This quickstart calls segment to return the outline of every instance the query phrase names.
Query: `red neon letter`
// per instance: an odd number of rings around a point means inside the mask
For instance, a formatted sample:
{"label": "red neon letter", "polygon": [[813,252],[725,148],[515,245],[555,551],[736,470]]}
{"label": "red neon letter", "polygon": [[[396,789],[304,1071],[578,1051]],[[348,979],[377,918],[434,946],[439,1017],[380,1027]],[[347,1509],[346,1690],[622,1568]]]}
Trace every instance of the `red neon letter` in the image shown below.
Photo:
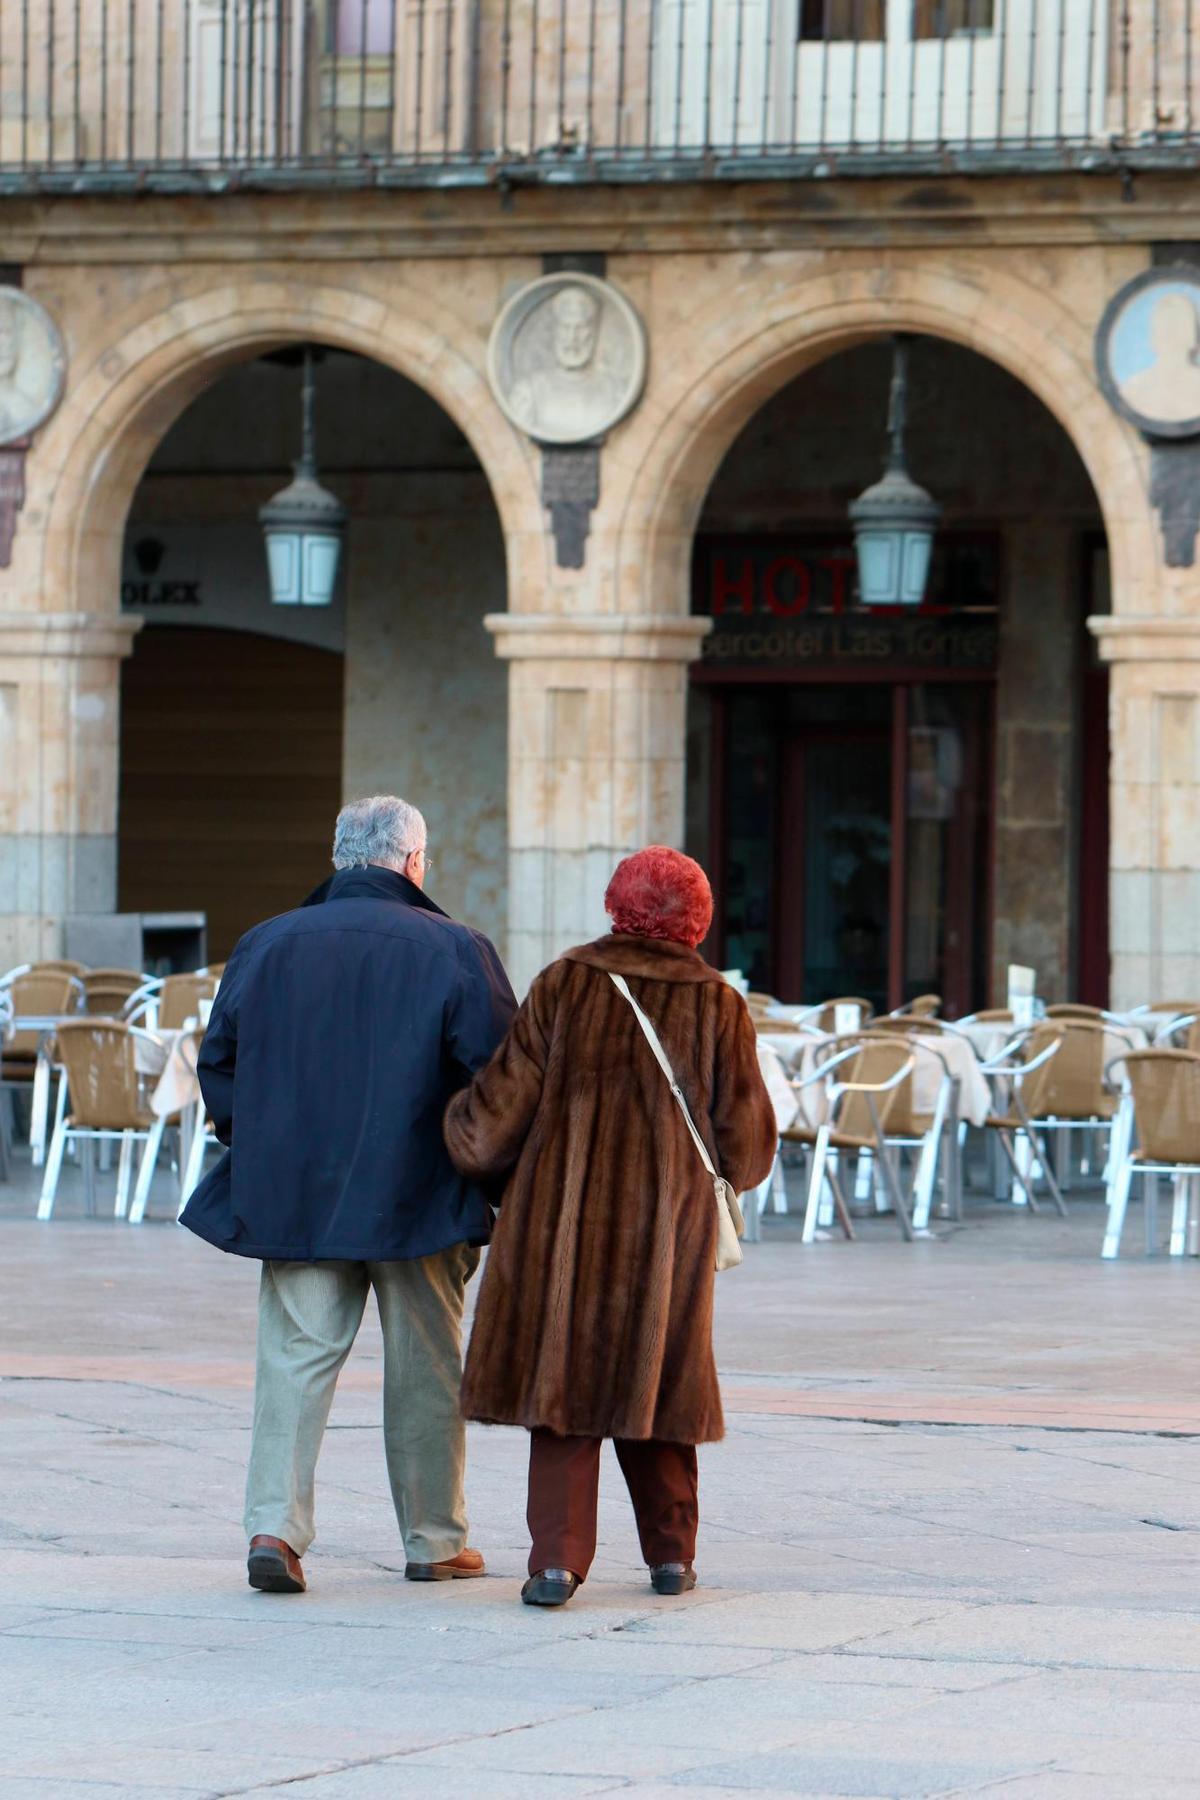
{"label": "red neon letter", "polygon": [[[763,587],[766,604],[773,614],[783,617],[794,616],[806,610],[809,602],[811,579],[807,564],[795,557],[784,556],[773,560],[764,571]],[[791,572],[795,581],[795,593],[791,600],[783,598],[779,593],[776,585],[780,575]]]}
{"label": "red neon letter", "polygon": [[831,607],[834,614],[841,614],[845,609],[848,575],[855,566],[853,557],[829,557],[821,560],[818,566],[830,572],[831,580]]}
{"label": "red neon letter", "polygon": [[750,556],[742,558],[740,574],[735,578],[728,574],[724,557],[716,557],[713,563],[712,586],[712,616],[721,617],[727,610],[727,602],[731,599],[737,599],[740,603],[738,610],[744,615],[752,615],[754,608],[754,572]]}

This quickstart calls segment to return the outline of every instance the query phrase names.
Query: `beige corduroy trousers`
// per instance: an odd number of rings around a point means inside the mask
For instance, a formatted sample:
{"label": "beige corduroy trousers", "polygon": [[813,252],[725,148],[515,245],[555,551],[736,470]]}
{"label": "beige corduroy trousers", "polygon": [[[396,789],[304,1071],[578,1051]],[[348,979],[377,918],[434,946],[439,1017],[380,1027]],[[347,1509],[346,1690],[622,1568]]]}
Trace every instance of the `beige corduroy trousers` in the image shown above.
{"label": "beige corduroy trousers", "polygon": [[260,1286],[254,1424],[247,1481],[245,1526],[248,1537],[264,1534],[280,1538],[302,1556],[314,1539],[314,1474],[338,1377],[360,1327],[369,1290],[375,1288],[384,1342],[383,1417],[385,1454],[393,1502],[408,1561],[433,1562],[455,1557],[465,1545],[467,1524],[463,1490],[465,1431],[459,1408],[462,1321],[466,1286],[479,1264],[479,1250],[460,1244],[421,1259],[384,1262],[264,1262]]}

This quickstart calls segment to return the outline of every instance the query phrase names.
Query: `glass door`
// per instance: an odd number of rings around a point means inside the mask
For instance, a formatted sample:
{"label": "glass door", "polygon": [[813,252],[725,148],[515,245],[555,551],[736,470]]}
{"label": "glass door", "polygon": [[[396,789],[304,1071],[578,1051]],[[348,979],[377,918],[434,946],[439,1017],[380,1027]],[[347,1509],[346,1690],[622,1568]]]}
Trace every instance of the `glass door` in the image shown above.
{"label": "glass door", "polygon": [[781,789],[780,854],[783,889],[777,911],[779,926],[778,976],[783,994],[815,999],[841,995],[865,998],[876,1011],[887,1009],[891,933],[890,898],[892,853],[891,776],[888,730],[881,725],[853,728],[812,725],[790,736],[785,751]]}
{"label": "glass door", "polygon": [[894,1009],[921,993],[938,993],[951,1017],[985,1004],[988,982],[992,697],[985,683],[913,680],[889,682],[799,683],[732,692],[722,701],[721,810],[716,822],[720,960],[788,1003],[812,1003],[841,995],[866,998],[878,1012]]}
{"label": "glass door", "polygon": [[903,908],[903,938],[890,973],[893,1006],[930,991],[942,995],[947,1010],[957,1015],[971,1010],[987,993],[986,941],[988,744],[991,706],[988,691],[972,685],[916,684],[895,690],[896,738],[903,747],[903,779],[896,784],[896,806],[904,815],[893,820],[893,837],[900,866],[892,888]]}

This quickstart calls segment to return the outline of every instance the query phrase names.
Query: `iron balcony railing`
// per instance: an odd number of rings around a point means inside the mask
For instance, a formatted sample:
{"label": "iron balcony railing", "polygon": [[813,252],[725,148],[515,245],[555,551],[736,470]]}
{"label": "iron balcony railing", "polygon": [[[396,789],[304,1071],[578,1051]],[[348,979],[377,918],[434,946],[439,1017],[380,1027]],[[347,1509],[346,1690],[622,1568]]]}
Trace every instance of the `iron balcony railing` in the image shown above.
{"label": "iron balcony railing", "polygon": [[0,0],[0,191],[222,188],[276,184],[616,180],[936,169],[995,170],[1191,163],[1200,147],[1200,0]]}

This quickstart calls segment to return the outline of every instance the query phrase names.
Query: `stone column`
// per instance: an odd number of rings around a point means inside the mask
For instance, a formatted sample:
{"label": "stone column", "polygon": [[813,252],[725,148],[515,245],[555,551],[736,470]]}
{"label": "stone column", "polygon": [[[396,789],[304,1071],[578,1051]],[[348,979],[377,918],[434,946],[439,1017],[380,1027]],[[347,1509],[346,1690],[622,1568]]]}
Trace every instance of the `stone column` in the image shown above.
{"label": "stone column", "polygon": [[116,900],[116,844],[120,661],[129,651],[140,621],[76,613],[0,613],[0,968],[62,953],[62,920],[68,913],[113,910]]}
{"label": "stone column", "polygon": [[683,843],[687,664],[696,657],[710,621],[701,618],[616,615],[555,616],[506,613],[486,617],[498,654],[509,661],[509,969],[519,995],[539,969],[565,948],[604,932],[603,893],[618,858],[650,842]]}
{"label": "stone column", "polygon": [[1029,964],[1038,971],[1038,993],[1054,1001],[1073,999],[1071,957],[1075,903],[1073,826],[1074,804],[1075,694],[1078,678],[1077,540],[1070,527],[1031,521],[1006,534],[996,731],[997,756],[992,990],[1002,1004],[1009,963]]}
{"label": "stone column", "polygon": [[1137,617],[1128,615],[1094,618],[1088,622],[1100,641],[1101,657],[1111,665],[1111,769],[1110,773],[1112,1005],[1123,1007],[1154,999],[1200,999],[1200,617]]}

